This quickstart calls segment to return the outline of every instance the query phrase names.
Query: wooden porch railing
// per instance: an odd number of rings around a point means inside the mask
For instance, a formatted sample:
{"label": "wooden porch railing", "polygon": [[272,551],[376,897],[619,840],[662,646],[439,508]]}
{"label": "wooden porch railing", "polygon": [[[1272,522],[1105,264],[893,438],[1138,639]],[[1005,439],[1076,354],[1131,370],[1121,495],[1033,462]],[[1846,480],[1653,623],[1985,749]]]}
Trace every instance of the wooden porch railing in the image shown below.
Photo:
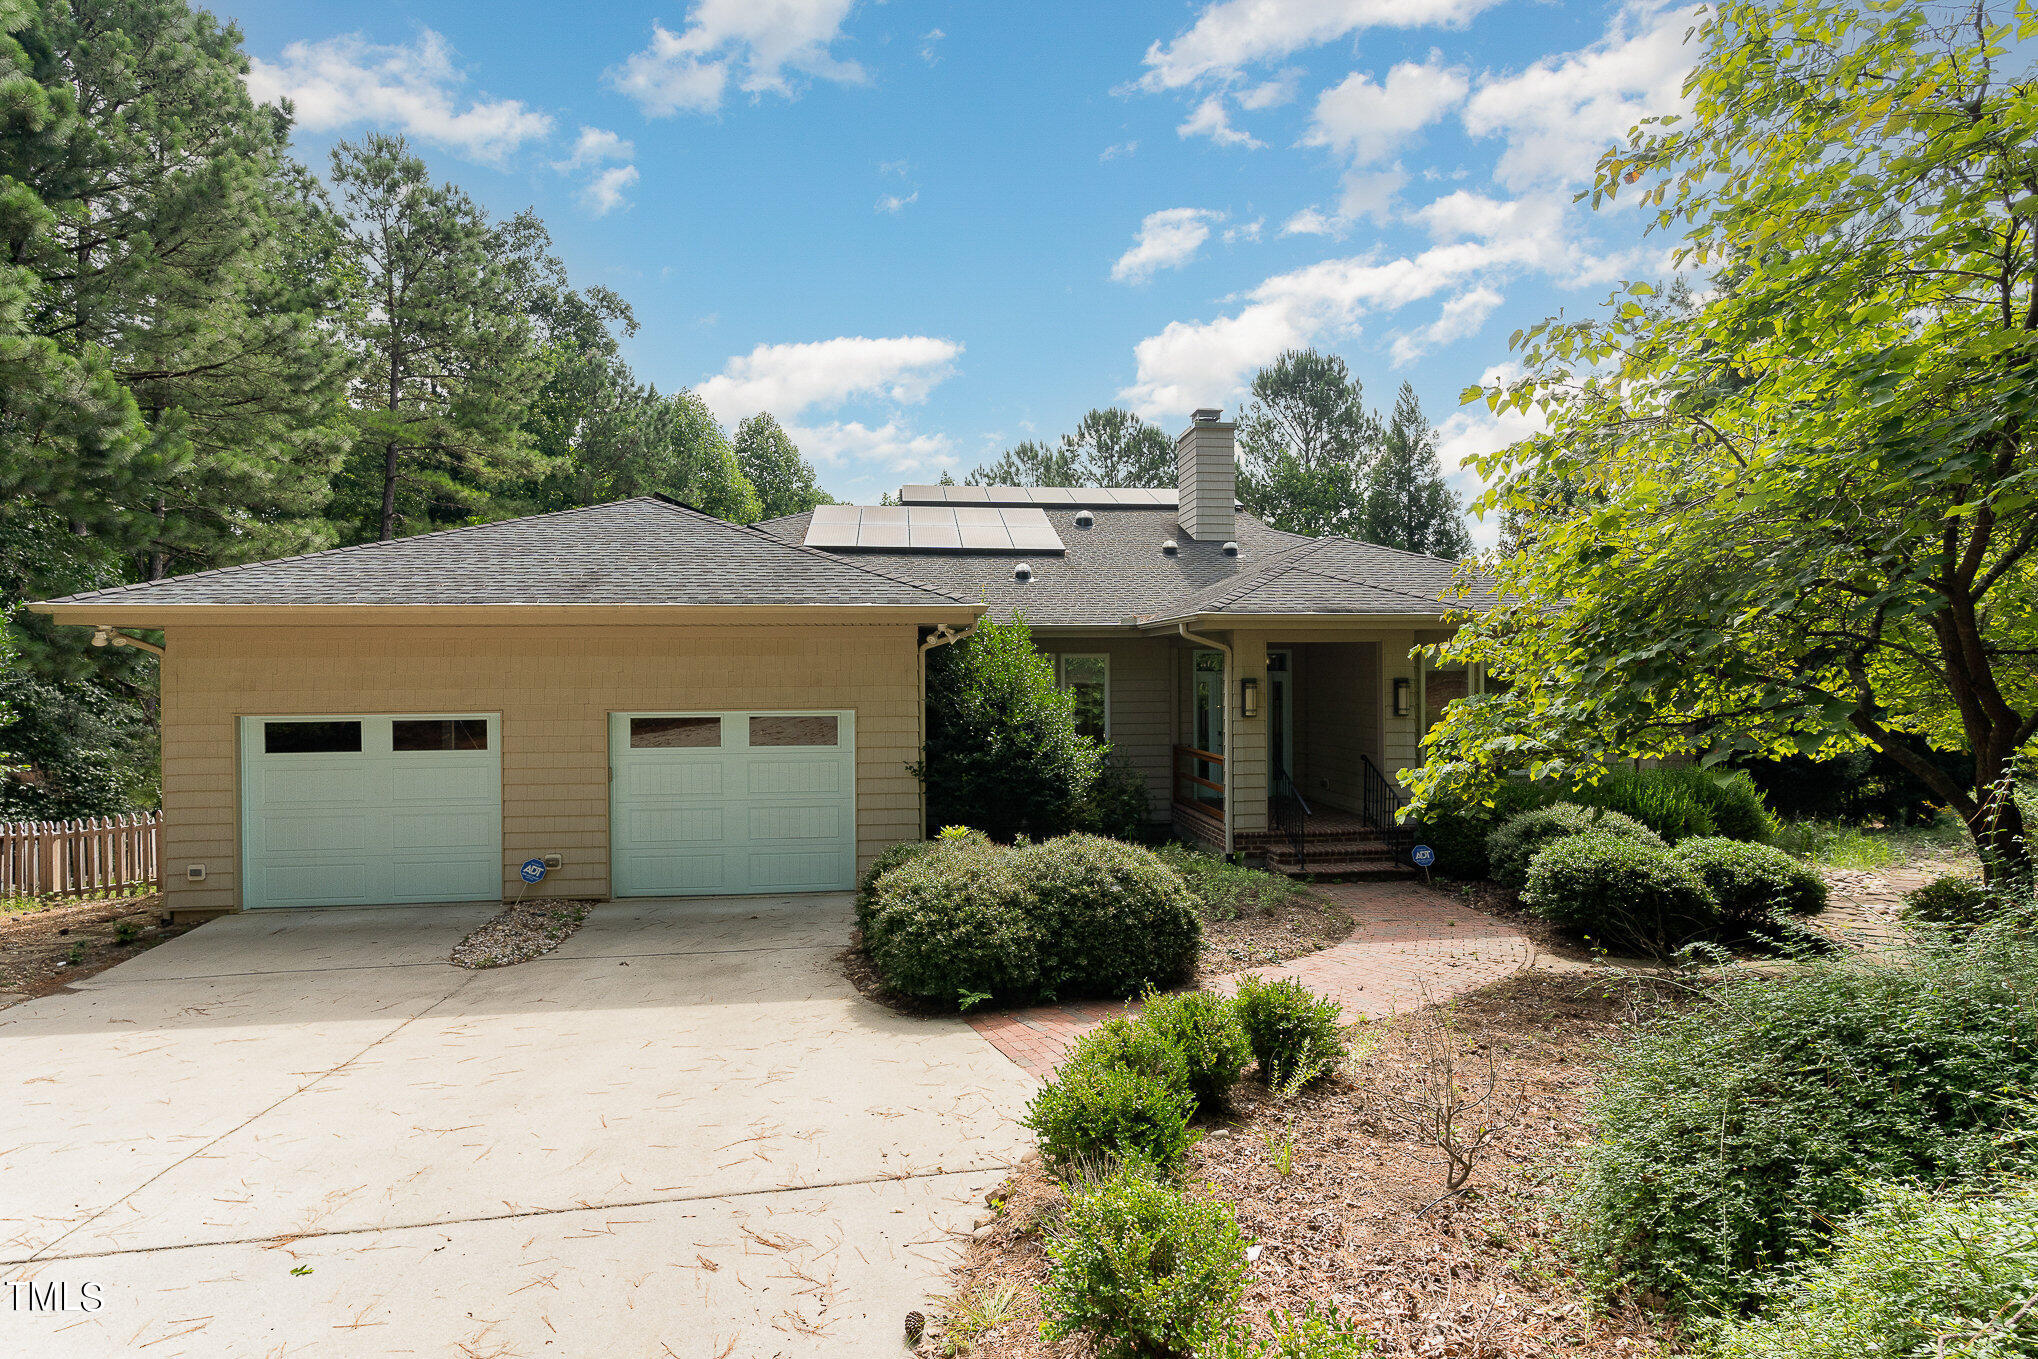
{"label": "wooden porch railing", "polygon": [[81,896],[104,891],[157,889],[160,885],[158,837],[160,818],[152,812],[121,816],[61,822],[0,823],[0,896]]}
{"label": "wooden porch railing", "polygon": [[[1185,745],[1175,745],[1174,750],[1174,798],[1176,802],[1220,809],[1223,805],[1224,789],[1222,778],[1224,759],[1222,755]],[[1214,766],[1220,776],[1217,781],[1193,772],[1198,764]],[[1215,796],[1198,795],[1198,787]]]}

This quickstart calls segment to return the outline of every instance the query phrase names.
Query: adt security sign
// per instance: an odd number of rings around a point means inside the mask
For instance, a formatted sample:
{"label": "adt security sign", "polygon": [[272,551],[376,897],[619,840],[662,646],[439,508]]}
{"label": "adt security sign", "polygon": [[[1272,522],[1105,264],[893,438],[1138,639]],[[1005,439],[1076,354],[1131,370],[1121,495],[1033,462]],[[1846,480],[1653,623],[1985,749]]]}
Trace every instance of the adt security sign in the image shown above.
{"label": "adt security sign", "polygon": [[1411,852],[1411,859],[1416,866],[1426,869],[1434,864],[1436,857],[1434,850],[1426,845],[1416,845]]}
{"label": "adt security sign", "polygon": [[533,858],[524,862],[521,867],[521,877],[528,884],[537,884],[545,877],[547,870],[543,860],[538,858]]}

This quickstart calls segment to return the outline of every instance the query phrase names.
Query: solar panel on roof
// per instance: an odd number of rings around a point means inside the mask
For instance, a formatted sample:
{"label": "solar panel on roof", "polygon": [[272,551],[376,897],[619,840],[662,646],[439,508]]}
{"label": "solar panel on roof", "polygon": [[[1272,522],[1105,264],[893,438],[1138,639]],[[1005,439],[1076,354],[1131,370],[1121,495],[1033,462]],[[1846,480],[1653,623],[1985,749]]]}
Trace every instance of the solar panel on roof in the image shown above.
{"label": "solar panel on roof", "polygon": [[971,505],[1014,508],[1041,506],[1077,506],[1126,507],[1173,506],[1178,500],[1177,490],[1165,487],[1145,488],[964,486],[913,484],[902,487],[899,497],[901,507]]}
{"label": "solar panel on roof", "polygon": [[1065,548],[1044,512],[1036,507],[948,506],[908,505],[904,506],[822,506],[812,515],[804,541],[808,546],[838,550],[921,551],[1019,551],[1057,553]]}

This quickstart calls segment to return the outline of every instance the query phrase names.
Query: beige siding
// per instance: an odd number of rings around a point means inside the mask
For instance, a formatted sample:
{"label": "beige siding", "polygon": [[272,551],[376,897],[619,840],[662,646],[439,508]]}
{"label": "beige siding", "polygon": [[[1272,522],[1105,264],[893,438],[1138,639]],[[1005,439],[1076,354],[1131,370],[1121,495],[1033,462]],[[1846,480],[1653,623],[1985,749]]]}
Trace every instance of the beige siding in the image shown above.
{"label": "beige siding", "polygon": [[1419,765],[1421,760],[1419,718],[1421,709],[1419,688],[1413,691],[1414,712],[1406,717],[1395,717],[1392,710],[1393,679],[1404,676],[1413,683],[1417,680],[1417,663],[1409,654],[1417,642],[1414,632],[1405,630],[1384,634],[1382,641],[1383,770],[1391,777],[1397,771]]}
{"label": "beige siding", "polygon": [[[1227,724],[1230,734],[1225,783],[1227,799],[1233,800],[1232,820],[1234,833],[1254,833],[1268,829],[1268,785],[1270,765],[1267,755],[1268,722],[1267,717],[1266,666],[1268,634],[1259,632],[1236,632],[1230,638],[1234,653],[1232,681],[1227,696]],[[1240,714],[1242,687],[1247,679],[1257,680],[1260,690],[1260,715],[1249,720]]]}
{"label": "beige siding", "polygon": [[[237,716],[263,714],[464,711],[501,713],[505,893],[517,886],[516,866],[529,857],[558,853],[565,862],[539,889],[550,896],[608,896],[608,712],[832,707],[856,712],[859,864],[893,842],[918,836],[919,787],[906,769],[917,757],[919,724],[917,632],[907,623],[860,626],[677,626],[172,628],[162,669],[164,866],[170,905],[178,909],[231,908],[238,904]],[[185,882],[186,865],[206,864],[206,882]]]}
{"label": "beige siding", "polygon": [[1103,654],[1110,657],[1108,685],[1109,735],[1114,757],[1130,764],[1148,784],[1151,816],[1158,821],[1167,818],[1170,797],[1174,710],[1171,694],[1173,640],[1162,638],[1090,638],[1059,634],[1035,639],[1040,649],[1050,654]]}

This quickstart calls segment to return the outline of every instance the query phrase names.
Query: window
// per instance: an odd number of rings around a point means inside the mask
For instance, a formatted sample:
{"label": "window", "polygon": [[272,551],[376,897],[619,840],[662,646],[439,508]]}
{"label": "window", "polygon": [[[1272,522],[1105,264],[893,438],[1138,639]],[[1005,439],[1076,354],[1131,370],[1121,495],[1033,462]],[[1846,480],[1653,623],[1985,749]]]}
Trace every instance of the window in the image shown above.
{"label": "window", "polygon": [[264,724],[264,753],[271,754],[328,753],[359,753],[362,749],[362,725],[360,721],[315,721],[272,721]]}
{"label": "window", "polygon": [[749,718],[749,746],[754,747],[832,747],[838,744],[837,718],[831,715],[813,716],[778,715],[774,716],[753,716]]}
{"label": "window", "polygon": [[1109,656],[1104,654],[1070,654],[1057,655],[1057,683],[1074,694],[1077,728],[1083,734],[1101,740],[1109,735]]}
{"label": "window", "polygon": [[632,749],[692,748],[719,748],[722,743],[720,716],[695,717],[631,717],[629,724],[629,744]]}
{"label": "window", "polygon": [[396,719],[392,725],[392,749],[397,752],[465,751],[486,751],[489,747],[487,718],[435,718],[431,719]]}

